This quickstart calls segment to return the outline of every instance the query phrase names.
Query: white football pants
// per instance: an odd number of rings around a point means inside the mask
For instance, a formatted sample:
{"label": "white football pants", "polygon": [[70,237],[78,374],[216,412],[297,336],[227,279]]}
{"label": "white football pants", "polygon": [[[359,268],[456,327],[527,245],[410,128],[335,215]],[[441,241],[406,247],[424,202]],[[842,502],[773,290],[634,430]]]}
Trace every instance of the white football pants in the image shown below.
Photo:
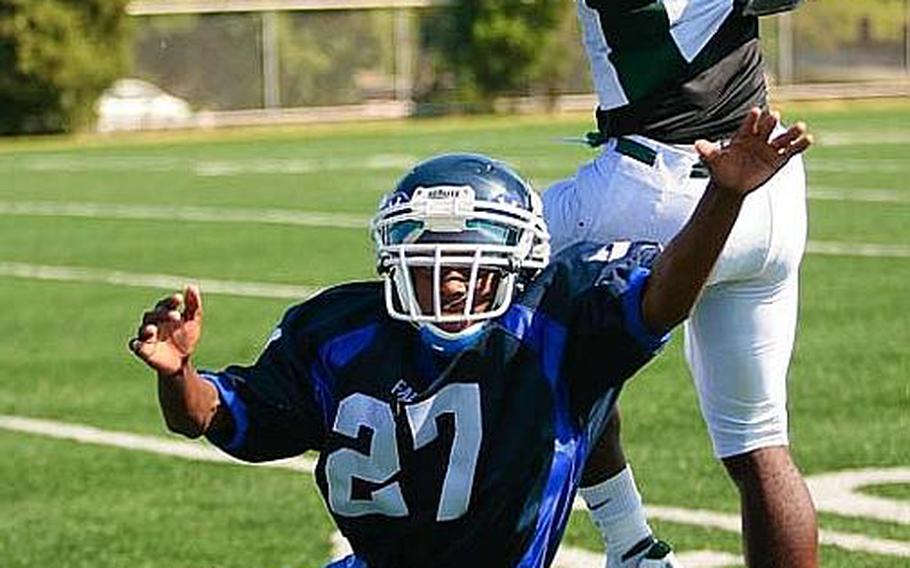
{"label": "white football pants", "polygon": [[[805,177],[801,156],[795,157],[766,184],[747,197],[738,220],[703,293],[685,326],[685,353],[699,397],[701,409],[719,459],[739,455],[763,447],[788,444],[786,377],[795,334],[798,298],[798,268],[805,247],[806,233]],[[581,166],[573,177],[553,184],[543,195],[544,209],[555,252],[580,241],[652,240],[666,245],[690,217],[706,186],[708,179],[691,175],[699,157],[691,146],[666,145],[640,136],[625,137],[652,151],[631,158],[628,141],[619,150],[617,139],[610,139],[599,157]]]}

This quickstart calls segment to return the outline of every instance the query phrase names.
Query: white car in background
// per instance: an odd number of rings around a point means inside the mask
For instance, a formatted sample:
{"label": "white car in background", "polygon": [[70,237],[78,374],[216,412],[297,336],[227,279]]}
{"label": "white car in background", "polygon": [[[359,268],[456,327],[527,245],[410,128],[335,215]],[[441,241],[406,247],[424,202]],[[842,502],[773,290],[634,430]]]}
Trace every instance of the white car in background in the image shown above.
{"label": "white car in background", "polygon": [[96,106],[98,119],[96,129],[100,132],[111,132],[116,131],[176,128],[192,126],[194,114],[189,104],[184,100],[167,93],[157,86],[142,80],[129,78],[116,81],[99,99]]}

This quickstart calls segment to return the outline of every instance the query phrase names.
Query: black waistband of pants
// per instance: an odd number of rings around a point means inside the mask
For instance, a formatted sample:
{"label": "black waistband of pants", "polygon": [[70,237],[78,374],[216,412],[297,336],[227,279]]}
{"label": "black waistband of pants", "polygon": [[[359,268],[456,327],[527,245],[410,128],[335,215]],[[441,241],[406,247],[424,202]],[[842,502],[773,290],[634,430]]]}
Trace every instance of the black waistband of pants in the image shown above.
{"label": "black waistband of pants", "polygon": [[[617,138],[615,150],[620,154],[633,159],[649,166],[654,166],[657,158],[657,151],[652,148],[633,139],[625,136],[621,136]],[[702,179],[710,177],[709,171],[706,165],[701,162],[697,162],[692,168],[689,174],[691,178]]]}
{"label": "black waistband of pants", "polygon": [[639,109],[628,106],[610,110],[597,109],[595,113],[597,128],[601,136],[605,138],[632,135],[641,135],[668,144],[693,144],[697,139],[718,140],[732,137],[741,122],[741,118],[738,114],[725,120],[706,124],[692,125],[696,111],[688,111],[692,116],[687,120],[681,120],[678,124],[675,120],[658,121],[652,124],[641,119],[642,114]]}

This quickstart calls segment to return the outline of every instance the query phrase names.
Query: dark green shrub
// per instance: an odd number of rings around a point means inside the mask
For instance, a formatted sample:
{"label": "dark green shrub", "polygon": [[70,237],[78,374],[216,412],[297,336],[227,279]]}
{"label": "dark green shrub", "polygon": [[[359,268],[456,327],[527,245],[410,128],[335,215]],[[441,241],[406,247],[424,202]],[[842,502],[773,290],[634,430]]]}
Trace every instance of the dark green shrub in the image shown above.
{"label": "dark green shrub", "polygon": [[0,0],[0,134],[68,132],[90,125],[94,116],[94,104],[99,96],[111,83],[125,72],[127,61],[127,17],[123,11],[128,0]]}

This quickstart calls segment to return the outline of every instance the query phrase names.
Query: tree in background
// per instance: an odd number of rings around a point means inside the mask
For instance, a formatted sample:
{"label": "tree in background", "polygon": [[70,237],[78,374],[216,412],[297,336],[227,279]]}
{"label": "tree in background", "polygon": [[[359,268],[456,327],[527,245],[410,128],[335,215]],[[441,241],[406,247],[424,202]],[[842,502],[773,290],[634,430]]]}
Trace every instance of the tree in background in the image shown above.
{"label": "tree in background", "polygon": [[0,134],[67,132],[89,125],[94,117],[94,105],[101,93],[124,72],[127,63],[126,50],[127,27],[124,8],[128,0],[0,0]]}
{"label": "tree in background", "polygon": [[425,19],[432,28],[432,37],[426,42],[433,50],[440,63],[456,69],[458,87],[464,100],[483,110],[489,109],[497,96],[525,90],[545,70],[552,73],[556,68],[555,61],[544,57],[547,49],[555,46],[551,36],[557,33],[568,12],[573,10],[573,4],[564,0],[457,0],[450,6],[440,8],[436,16]]}
{"label": "tree in background", "polygon": [[816,0],[796,13],[794,24],[795,31],[802,42],[819,49],[831,51],[844,48],[844,44],[860,42],[868,38],[863,37],[864,32],[879,40],[894,41],[903,41],[907,0],[865,0],[861,2],[844,2],[833,0]]}
{"label": "tree in background", "polygon": [[393,13],[381,10],[370,10],[351,13],[319,12],[296,14],[284,14],[280,21],[280,40],[282,87],[282,103],[288,106],[311,106],[360,103],[363,97],[364,83],[373,83],[373,89],[384,89],[382,83],[388,83],[390,89],[394,54],[393,35]]}

